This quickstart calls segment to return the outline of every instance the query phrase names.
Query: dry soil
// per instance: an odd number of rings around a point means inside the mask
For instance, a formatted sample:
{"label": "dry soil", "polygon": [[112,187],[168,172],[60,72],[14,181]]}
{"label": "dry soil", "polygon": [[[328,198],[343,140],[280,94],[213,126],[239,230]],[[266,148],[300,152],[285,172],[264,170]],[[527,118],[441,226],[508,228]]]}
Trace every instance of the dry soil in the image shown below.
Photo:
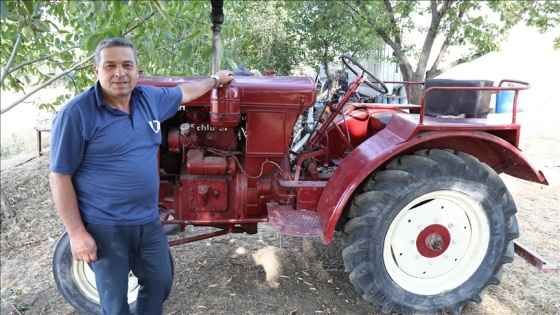
{"label": "dry soil", "polygon": [[[298,238],[280,234],[264,223],[257,235],[233,234],[172,248],[176,267],[174,290],[164,306],[164,314],[225,314],[230,315],[269,314],[273,315],[304,314],[381,314],[354,292],[343,266],[339,235],[328,245],[323,245],[319,239]],[[2,161],[1,184],[13,207],[13,213],[3,205],[1,223],[1,315],[28,314],[53,314],[62,315],[77,314],[58,292],[53,279],[51,259],[56,241],[64,228],[56,213],[48,185],[49,161],[47,156],[37,157],[32,153]],[[528,157],[548,178],[550,186],[535,184],[502,175],[517,204],[521,236],[518,241],[538,252],[552,264],[560,266],[560,216],[559,212],[560,162],[560,134],[556,117],[537,112],[518,114],[524,126],[520,146]],[[468,303],[463,310],[463,314],[560,314],[560,273],[546,274],[516,256],[514,263],[506,265],[502,285],[488,288],[482,304]],[[188,228],[186,233],[193,234],[199,230]]]}

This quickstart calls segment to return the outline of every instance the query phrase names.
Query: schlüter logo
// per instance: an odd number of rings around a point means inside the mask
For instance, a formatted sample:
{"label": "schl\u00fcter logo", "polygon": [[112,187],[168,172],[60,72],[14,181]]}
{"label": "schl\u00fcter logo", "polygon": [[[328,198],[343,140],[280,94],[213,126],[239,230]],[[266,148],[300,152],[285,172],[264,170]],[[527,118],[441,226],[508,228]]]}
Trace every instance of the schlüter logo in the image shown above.
{"label": "schl\u00fcter logo", "polygon": [[217,128],[208,123],[204,124],[196,125],[193,123],[191,123],[190,126],[191,130],[195,129],[196,127],[196,131],[218,131],[223,132],[228,130],[228,128],[224,127]]}

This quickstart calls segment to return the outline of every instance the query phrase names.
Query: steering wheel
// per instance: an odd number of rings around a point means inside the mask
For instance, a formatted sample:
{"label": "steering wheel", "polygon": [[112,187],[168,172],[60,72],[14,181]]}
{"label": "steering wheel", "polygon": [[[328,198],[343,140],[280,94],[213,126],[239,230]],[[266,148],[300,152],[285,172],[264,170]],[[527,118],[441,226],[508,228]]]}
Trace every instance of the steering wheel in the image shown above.
{"label": "steering wheel", "polygon": [[341,59],[345,66],[351,71],[358,77],[360,76],[357,70],[353,68],[355,66],[361,70],[371,78],[376,81],[370,82],[367,77],[364,82],[365,84],[381,94],[386,94],[389,92],[387,87],[382,80],[381,80],[367,70],[357,61],[353,58],[347,55],[341,55]]}

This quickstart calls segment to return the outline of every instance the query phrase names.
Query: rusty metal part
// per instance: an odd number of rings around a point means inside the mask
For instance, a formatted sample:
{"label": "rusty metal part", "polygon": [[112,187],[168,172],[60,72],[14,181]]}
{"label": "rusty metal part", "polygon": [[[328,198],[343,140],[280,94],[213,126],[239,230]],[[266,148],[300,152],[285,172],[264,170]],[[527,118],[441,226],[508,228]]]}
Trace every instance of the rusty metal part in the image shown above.
{"label": "rusty metal part", "polygon": [[323,230],[316,212],[305,210],[294,210],[291,205],[281,205],[275,202],[267,203],[269,223],[280,231],[287,234],[303,237],[315,237],[323,235]]}
{"label": "rusty metal part", "polygon": [[233,233],[243,233],[246,231],[240,227],[232,227],[230,228],[224,229],[217,231],[209,233],[197,235],[195,236],[184,238],[178,240],[170,241],[168,243],[170,247],[188,243],[202,240],[210,238],[228,234]]}
{"label": "rusty metal part", "polygon": [[189,174],[202,175],[221,175],[227,173],[227,158],[223,156],[205,156],[201,150],[197,149],[192,149],[187,151],[187,162],[186,166]]}
{"label": "rusty metal part", "polygon": [[548,262],[541,256],[535,252],[526,247],[517,241],[514,241],[514,247],[515,253],[520,256],[532,265],[538,268],[544,272],[549,273],[555,272],[559,269],[552,264]]}

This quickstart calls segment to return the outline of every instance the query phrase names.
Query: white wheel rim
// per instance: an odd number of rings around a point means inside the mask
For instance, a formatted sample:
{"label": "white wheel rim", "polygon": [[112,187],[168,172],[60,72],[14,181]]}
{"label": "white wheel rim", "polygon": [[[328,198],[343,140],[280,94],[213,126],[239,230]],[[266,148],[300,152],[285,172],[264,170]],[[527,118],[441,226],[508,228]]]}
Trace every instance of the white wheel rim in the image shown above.
{"label": "white wheel rim", "polygon": [[451,290],[461,285],[473,275],[485,257],[488,247],[490,236],[489,224],[482,206],[468,195],[456,191],[442,190],[424,195],[414,200],[401,210],[392,222],[384,240],[383,257],[386,269],[391,278],[401,287],[410,292],[423,295],[430,295],[437,294]]}
{"label": "white wheel rim", "polygon": [[[72,273],[73,279],[77,287],[84,296],[95,303],[100,304],[99,294],[98,294],[96,285],[95,276],[94,272],[91,269],[88,264],[78,261],[72,260]],[[128,302],[129,304],[137,300],[138,291],[139,287],[138,283],[138,279],[130,271],[128,281]]]}

